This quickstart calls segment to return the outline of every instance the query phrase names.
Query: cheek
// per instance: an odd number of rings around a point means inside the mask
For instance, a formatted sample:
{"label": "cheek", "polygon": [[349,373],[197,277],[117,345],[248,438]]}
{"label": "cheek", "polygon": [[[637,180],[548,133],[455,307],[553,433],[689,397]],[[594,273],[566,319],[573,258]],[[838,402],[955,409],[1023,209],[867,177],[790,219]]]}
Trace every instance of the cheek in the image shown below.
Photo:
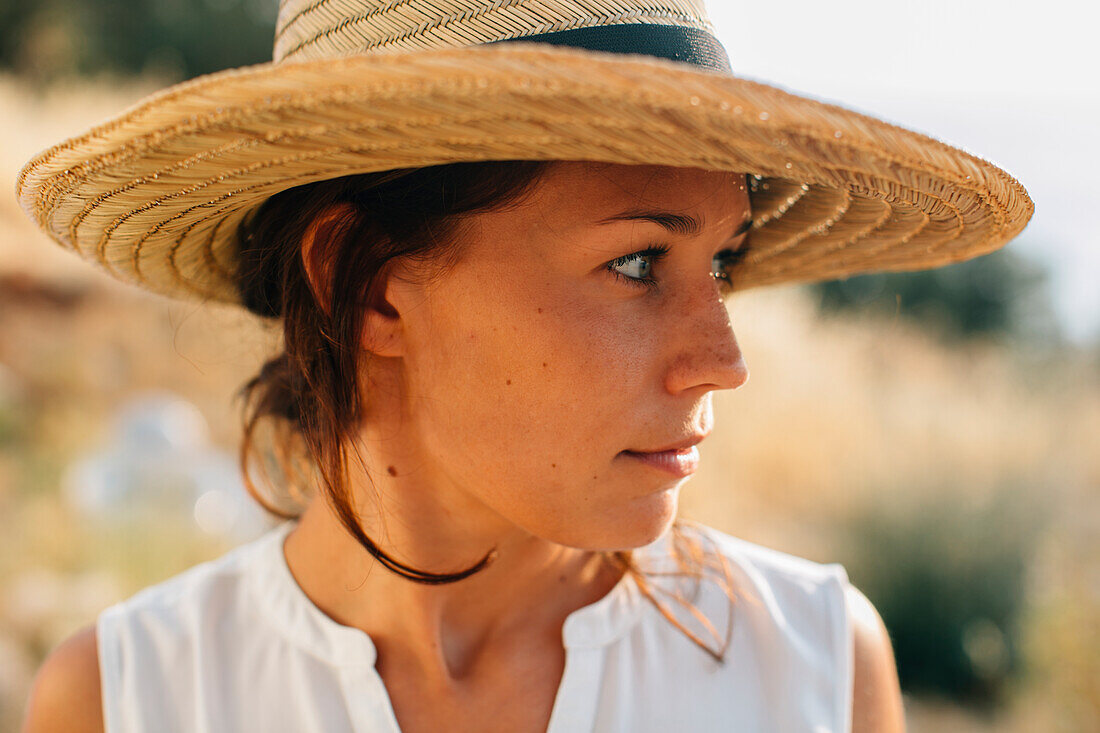
{"label": "cheek", "polygon": [[498,504],[522,503],[523,509],[551,521],[556,514],[564,521],[599,496],[595,489],[607,481],[616,454],[622,449],[642,411],[653,348],[629,321],[618,322],[604,305],[600,309],[559,294],[517,305],[518,295],[510,299],[503,295],[495,301],[448,310],[434,322],[435,341],[422,345],[430,351],[415,379],[422,398],[417,401],[425,446],[459,482]]}

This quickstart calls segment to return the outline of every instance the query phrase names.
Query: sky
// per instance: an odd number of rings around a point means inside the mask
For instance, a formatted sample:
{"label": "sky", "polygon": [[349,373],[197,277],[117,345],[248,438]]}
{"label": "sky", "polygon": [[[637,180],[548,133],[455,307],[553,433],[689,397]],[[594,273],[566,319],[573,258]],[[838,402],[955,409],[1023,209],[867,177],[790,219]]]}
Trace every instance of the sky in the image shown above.
{"label": "sky", "polygon": [[1050,0],[1040,3],[1011,0],[927,0],[916,2],[788,0],[784,3],[707,0],[706,5],[736,74],[860,111],[948,142],[1000,166],[1021,181],[1036,204],[1035,216],[1021,235],[1006,246],[1044,264],[1050,271],[1055,310],[1068,336],[1079,343],[1100,340],[1100,196],[1100,138],[1100,43],[1096,41],[1100,4]]}

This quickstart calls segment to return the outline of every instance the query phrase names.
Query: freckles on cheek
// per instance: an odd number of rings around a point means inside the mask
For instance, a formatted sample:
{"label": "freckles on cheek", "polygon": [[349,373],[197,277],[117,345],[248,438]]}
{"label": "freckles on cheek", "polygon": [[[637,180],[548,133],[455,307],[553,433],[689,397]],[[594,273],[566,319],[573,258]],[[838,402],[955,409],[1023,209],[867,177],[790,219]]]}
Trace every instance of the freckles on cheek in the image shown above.
{"label": "freckles on cheek", "polygon": [[573,325],[569,335],[567,349],[584,379],[586,384],[607,387],[629,386],[640,382],[648,372],[659,347],[655,334],[639,318],[624,318],[619,314],[604,309],[594,317],[584,319]]}
{"label": "freckles on cheek", "polygon": [[653,347],[653,334],[640,326],[636,315],[602,301],[595,303],[571,291],[551,293],[539,297],[540,303],[527,303],[526,307],[497,301],[491,309],[493,316],[461,329],[464,354],[458,355],[473,380],[482,382],[489,390],[507,390],[508,399],[520,398],[532,408],[543,402],[561,403],[563,399],[572,403],[605,393],[607,389],[636,383],[644,377]]}

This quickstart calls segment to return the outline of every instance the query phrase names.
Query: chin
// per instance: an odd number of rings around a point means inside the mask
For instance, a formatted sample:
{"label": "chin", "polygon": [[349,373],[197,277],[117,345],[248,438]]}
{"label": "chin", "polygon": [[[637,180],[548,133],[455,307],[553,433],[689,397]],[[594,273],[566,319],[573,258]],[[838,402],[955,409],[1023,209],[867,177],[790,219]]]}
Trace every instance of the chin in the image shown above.
{"label": "chin", "polygon": [[671,526],[677,515],[679,491],[679,483],[632,500],[626,505],[620,506],[606,516],[601,524],[574,528],[584,532],[584,536],[574,536],[571,541],[559,543],[572,547],[593,551],[625,551],[648,545],[663,535]]}
{"label": "chin", "polygon": [[655,541],[668,531],[676,518],[678,507],[679,486],[675,486],[643,498],[645,502],[644,510],[639,510],[636,521],[621,529],[628,533],[615,546],[607,549],[620,550],[629,550],[647,545]]}

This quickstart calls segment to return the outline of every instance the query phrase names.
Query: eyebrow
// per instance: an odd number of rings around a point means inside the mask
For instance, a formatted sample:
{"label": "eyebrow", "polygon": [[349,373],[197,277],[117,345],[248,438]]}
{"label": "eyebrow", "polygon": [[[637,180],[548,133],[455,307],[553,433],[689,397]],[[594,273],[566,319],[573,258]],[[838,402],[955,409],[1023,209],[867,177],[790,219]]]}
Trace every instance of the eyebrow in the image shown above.
{"label": "eyebrow", "polygon": [[[647,221],[658,224],[671,233],[687,236],[696,235],[702,231],[702,223],[693,216],[664,211],[631,210],[597,221],[596,224],[606,224],[621,221]],[[730,239],[738,238],[752,227],[752,216],[746,218],[733,234]]]}

